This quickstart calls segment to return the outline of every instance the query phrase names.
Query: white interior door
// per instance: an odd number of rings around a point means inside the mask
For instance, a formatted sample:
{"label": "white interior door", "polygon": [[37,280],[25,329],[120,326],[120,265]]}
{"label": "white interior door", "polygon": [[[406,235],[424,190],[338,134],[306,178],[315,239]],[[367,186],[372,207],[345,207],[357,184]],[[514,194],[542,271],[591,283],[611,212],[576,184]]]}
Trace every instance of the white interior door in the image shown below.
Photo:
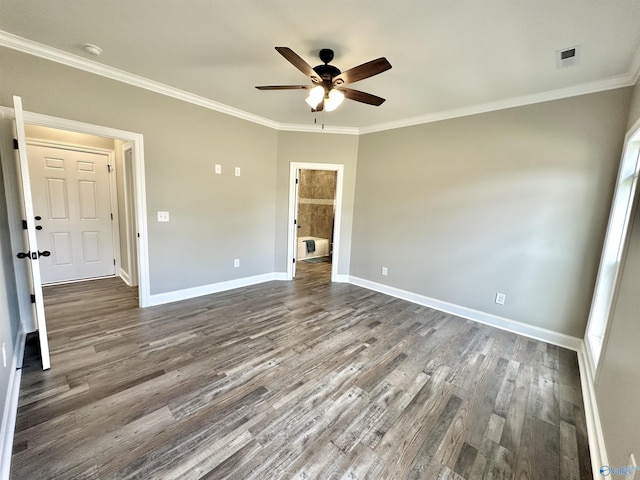
{"label": "white interior door", "polygon": [[42,249],[52,251],[50,256],[41,258],[42,283],[62,282],[115,275],[113,224],[109,172],[109,155],[40,145],[28,145],[28,155],[31,178],[34,209],[40,229],[37,233],[38,243]]}
{"label": "white interior door", "polygon": [[40,271],[40,263],[41,253],[38,249],[35,220],[31,194],[31,187],[24,126],[24,120],[21,97],[14,96],[15,130],[18,148],[17,155],[18,172],[20,179],[21,190],[19,195],[26,228],[24,231],[25,245],[24,251],[19,253],[23,256],[25,262],[29,262],[30,279],[34,303],[34,313],[38,331],[43,370],[50,369],[50,357],[41,280]]}

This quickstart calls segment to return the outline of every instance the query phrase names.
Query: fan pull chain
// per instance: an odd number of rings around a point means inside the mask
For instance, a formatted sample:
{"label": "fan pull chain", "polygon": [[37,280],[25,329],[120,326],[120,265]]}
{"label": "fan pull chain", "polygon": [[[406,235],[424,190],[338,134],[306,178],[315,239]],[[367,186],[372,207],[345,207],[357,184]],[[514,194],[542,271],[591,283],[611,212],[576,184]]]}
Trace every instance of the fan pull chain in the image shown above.
{"label": "fan pull chain", "polygon": [[[317,112],[318,111],[314,112],[316,115],[314,115],[314,125],[317,125],[318,121],[317,123]],[[323,131],[325,126],[324,119],[324,111],[323,113],[323,119],[321,124],[321,128]]]}

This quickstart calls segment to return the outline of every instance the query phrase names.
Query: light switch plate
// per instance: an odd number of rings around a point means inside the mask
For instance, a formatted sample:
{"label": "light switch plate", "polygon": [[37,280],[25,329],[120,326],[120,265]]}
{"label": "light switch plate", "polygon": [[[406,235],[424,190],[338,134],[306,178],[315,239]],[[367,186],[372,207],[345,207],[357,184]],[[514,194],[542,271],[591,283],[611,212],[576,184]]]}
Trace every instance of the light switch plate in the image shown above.
{"label": "light switch plate", "polygon": [[215,164],[215,174],[221,174],[222,172],[222,168],[221,164]]}
{"label": "light switch plate", "polygon": [[158,211],[157,214],[157,221],[160,222],[169,222],[169,212],[163,211]]}
{"label": "light switch plate", "polygon": [[239,176],[241,175],[241,171],[240,167],[235,167],[235,176]]}

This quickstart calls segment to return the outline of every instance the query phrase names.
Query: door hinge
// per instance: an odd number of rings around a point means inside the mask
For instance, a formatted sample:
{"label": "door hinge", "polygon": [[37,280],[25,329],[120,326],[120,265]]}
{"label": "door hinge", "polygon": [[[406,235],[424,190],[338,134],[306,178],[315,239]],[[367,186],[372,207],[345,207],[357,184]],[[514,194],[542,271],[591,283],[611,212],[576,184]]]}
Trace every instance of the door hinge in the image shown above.
{"label": "door hinge", "polygon": [[13,147],[16,151],[17,150],[19,149],[19,145],[18,140],[14,138],[13,141]]}
{"label": "door hinge", "polygon": [[26,220],[22,220],[22,227],[25,231],[26,230],[28,229],[27,221]]}
{"label": "door hinge", "polygon": [[36,296],[33,294],[30,295],[31,303],[34,304],[36,303]]}
{"label": "door hinge", "polygon": [[116,263],[116,259],[113,259],[113,264],[115,267]]}
{"label": "door hinge", "polygon": [[107,164],[107,167],[108,173],[111,173],[111,165],[109,164]]}
{"label": "door hinge", "polygon": [[298,224],[297,223],[297,219],[294,219],[294,225]]}
{"label": "door hinge", "polygon": [[292,263],[296,264],[294,263],[296,263],[296,259],[294,257],[292,260]]}
{"label": "door hinge", "polygon": [[111,220],[113,220],[113,213],[110,214]]}
{"label": "door hinge", "polygon": [[295,182],[296,184],[296,186],[299,182],[298,178],[297,177]]}

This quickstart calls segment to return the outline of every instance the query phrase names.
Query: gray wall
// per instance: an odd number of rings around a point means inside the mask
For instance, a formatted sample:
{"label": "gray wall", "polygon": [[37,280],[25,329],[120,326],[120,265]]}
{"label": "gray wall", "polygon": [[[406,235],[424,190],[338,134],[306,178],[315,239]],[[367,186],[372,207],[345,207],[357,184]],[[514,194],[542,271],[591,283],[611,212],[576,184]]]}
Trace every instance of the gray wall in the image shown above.
{"label": "gray wall", "polygon": [[359,138],[353,135],[346,135],[288,132],[282,132],[278,133],[277,176],[277,194],[275,256],[275,272],[286,272],[287,266],[288,205],[290,162],[297,162],[339,164],[344,165],[341,229],[340,234],[340,248],[338,264],[338,275],[348,275],[350,258],[357,159]]}
{"label": "gray wall", "polygon": [[[8,399],[7,395],[11,373],[12,360],[14,356],[14,352],[17,348],[16,337],[20,327],[20,323],[13,265],[13,256],[9,234],[9,228],[7,220],[7,211],[5,201],[5,191],[1,168],[0,171],[0,348],[5,345],[7,357],[7,364],[5,368],[0,360],[0,412],[4,412],[5,404]],[[13,159],[0,158],[0,162],[13,161]]]}
{"label": "gray wall", "polygon": [[[586,323],[619,161],[631,92],[628,88],[367,135],[360,137],[351,264],[351,275],[448,302],[582,338]],[[496,291],[507,294],[505,306],[494,303]],[[381,266],[388,266],[388,277],[380,276]]]}
{"label": "gray wall", "polygon": [[[614,313],[609,325],[608,340],[601,355],[601,366],[596,388],[596,395],[610,466],[628,466],[629,454],[634,453],[637,462],[640,461],[640,417],[636,409],[640,403],[640,298],[640,214],[638,194],[636,196],[636,212],[629,239],[627,252],[617,298],[614,307]],[[634,89],[635,108],[630,113],[628,125],[633,125],[640,117],[640,82]]]}
{"label": "gray wall", "polygon": [[[268,128],[124,84],[6,49],[0,49],[0,65],[12,65],[0,70],[0,105],[11,105],[11,94],[22,95],[25,110],[141,133],[144,137],[149,236],[150,290],[155,294],[274,272],[275,202],[277,132]],[[170,211],[170,223],[156,223],[156,211]],[[223,164],[223,175],[214,175],[214,163]],[[232,170],[237,166],[242,168],[242,177],[235,177]],[[241,268],[233,268],[233,258],[241,258]]]}

